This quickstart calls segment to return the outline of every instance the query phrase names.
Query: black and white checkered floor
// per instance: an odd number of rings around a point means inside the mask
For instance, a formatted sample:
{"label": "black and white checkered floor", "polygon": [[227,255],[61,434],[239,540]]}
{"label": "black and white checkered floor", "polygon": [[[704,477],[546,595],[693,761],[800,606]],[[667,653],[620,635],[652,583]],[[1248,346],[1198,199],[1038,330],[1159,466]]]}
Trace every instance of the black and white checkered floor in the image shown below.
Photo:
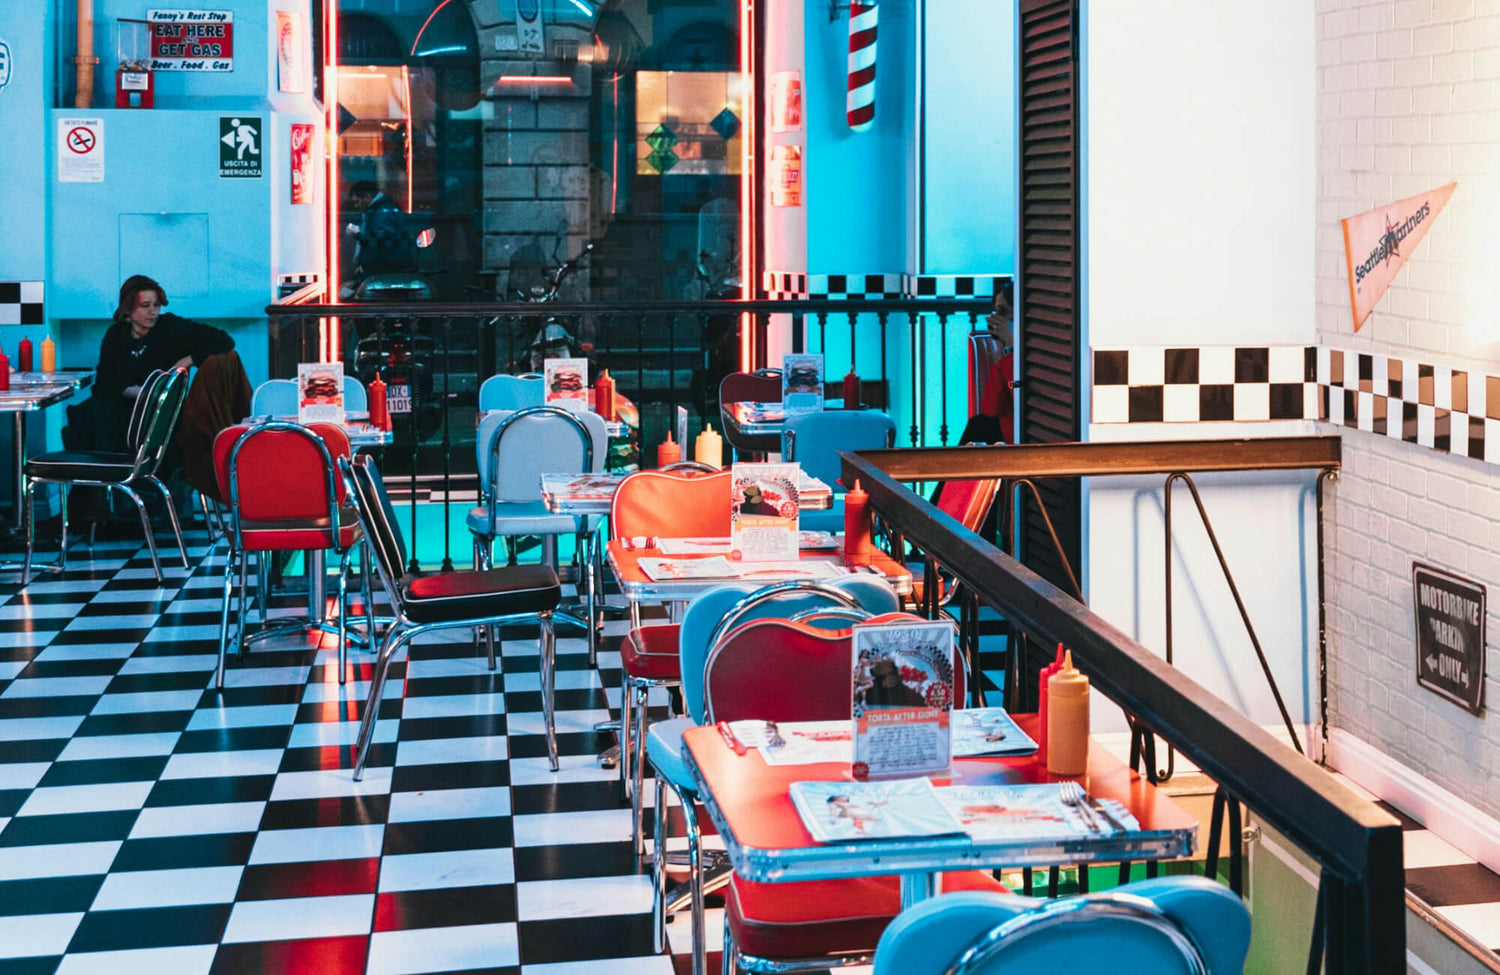
{"label": "black and white checkered floor", "polygon": [[[224,549],[209,553],[201,533],[190,547],[192,572],[176,568],[161,588],[136,544],[99,545],[62,578],[44,576],[23,591],[0,576],[0,973],[418,972],[603,973],[668,975],[686,959],[686,921],[673,925],[675,957],[652,955],[649,877],[634,871],[616,773],[599,768],[594,755],[607,741],[592,730],[619,698],[589,666],[582,633],[560,630],[557,702],[562,771],[549,772],[540,713],[535,629],[505,629],[502,666],[493,674],[463,633],[421,641],[393,672],[365,781],[354,783],[347,766],[367,683],[337,684],[335,650],[259,644],[242,666],[231,666],[223,695],[212,690]],[[355,676],[368,680],[370,656],[353,652]],[[604,653],[600,662],[612,684],[618,654]],[[273,613],[296,614],[297,600],[287,597]],[[605,646],[616,647],[623,623],[613,622]]]}

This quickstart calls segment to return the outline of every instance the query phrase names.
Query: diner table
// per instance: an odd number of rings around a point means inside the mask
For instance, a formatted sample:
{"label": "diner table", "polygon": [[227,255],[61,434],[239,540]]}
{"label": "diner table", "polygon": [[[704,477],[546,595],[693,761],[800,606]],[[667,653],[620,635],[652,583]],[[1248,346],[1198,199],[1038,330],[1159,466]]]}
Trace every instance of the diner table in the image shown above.
{"label": "diner table", "polygon": [[[93,381],[94,371],[90,369],[70,369],[51,372],[12,372],[10,376],[10,389],[0,392],[0,413],[11,413],[13,418],[14,494],[16,500],[13,513],[12,526],[17,533],[24,531],[24,513],[27,416],[31,413],[40,411],[72,397],[76,391],[88,387]],[[0,567],[10,568],[8,563]]]}
{"label": "diner table", "polygon": [[[1168,795],[1091,739],[1087,775],[1075,778],[1092,798],[1117,800],[1137,819],[1139,829],[1081,834],[1065,838],[972,837],[961,833],[819,844],[810,836],[789,795],[790,784],[799,781],[850,781],[850,767],[845,763],[767,766],[756,748],[734,749],[717,726],[699,726],[684,733],[684,757],[697,784],[698,794],[717,828],[736,874],[755,882],[798,881],[899,874],[903,909],[935,893],[938,874],[956,870],[1009,868],[1177,858],[1191,855],[1196,846],[1198,821]],[[954,758],[950,772],[931,775],[934,785],[1009,785],[1069,781],[1067,777],[1051,775],[1036,754]],[[1023,731],[1036,738],[1036,714],[1011,715]]]}
{"label": "diner table", "polygon": [[[551,473],[542,475],[542,497],[549,510],[558,514],[587,515],[606,515],[610,513],[614,493],[629,472],[601,472],[593,474]],[[799,482],[799,505],[808,510],[827,510],[832,507],[833,492],[829,484],[802,471]]]}
{"label": "diner table", "polygon": [[[604,425],[607,436],[611,438],[623,437],[628,435],[628,426],[622,421],[605,419]],[[477,418],[476,425],[492,414],[514,412],[510,410],[490,410],[480,412]],[[566,409],[571,408],[563,406],[559,403],[553,402],[545,405]]]}
{"label": "diner table", "polygon": [[[652,580],[640,565],[642,558],[663,558],[658,539],[646,539],[644,546],[629,539],[614,539],[606,547],[607,558],[623,594],[633,602],[685,602],[705,591],[726,583],[745,581],[768,585],[805,578],[799,575],[779,573],[765,564],[750,560],[730,562],[737,574],[711,578],[697,577]],[[841,538],[838,549],[802,549],[798,562],[818,562],[831,564],[852,573],[865,572],[885,579],[900,596],[912,593],[913,577],[910,569],[883,552],[874,551],[870,565],[851,568],[843,566]],[[670,559],[677,562],[716,557],[711,553],[670,555]]]}

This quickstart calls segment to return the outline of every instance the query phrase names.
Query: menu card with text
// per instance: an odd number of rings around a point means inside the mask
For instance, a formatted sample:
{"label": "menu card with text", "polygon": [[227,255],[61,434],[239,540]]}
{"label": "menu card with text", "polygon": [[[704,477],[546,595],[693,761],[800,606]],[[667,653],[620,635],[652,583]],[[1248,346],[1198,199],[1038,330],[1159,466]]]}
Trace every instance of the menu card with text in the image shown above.
{"label": "menu card with text", "polygon": [[297,369],[298,409],[297,416],[298,422],[303,424],[320,423],[344,424],[344,375],[342,362],[325,363],[299,363]]}
{"label": "menu card with text", "polygon": [[853,626],[853,763],[850,771],[856,779],[946,771],[950,765],[950,721],[953,699],[955,628],[951,621],[902,618],[890,621]]}
{"label": "menu card with text", "polygon": [[938,799],[931,781],[924,777],[884,782],[801,781],[790,783],[789,794],[802,821],[814,839],[820,842],[852,841],[955,834],[961,832],[957,822]]}
{"label": "menu card with text", "polygon": [[774,560],[797,560],[799,548],[799,466],[795,464],[737,463],[732,466],[731,499],[731,558],[753,561]]}
{"label": "menu card with text", "polygon": [[783,358],[783,397],[782,406],[786,414],[818,412],[824,408],[824,357],[820,354],[789,354]]}

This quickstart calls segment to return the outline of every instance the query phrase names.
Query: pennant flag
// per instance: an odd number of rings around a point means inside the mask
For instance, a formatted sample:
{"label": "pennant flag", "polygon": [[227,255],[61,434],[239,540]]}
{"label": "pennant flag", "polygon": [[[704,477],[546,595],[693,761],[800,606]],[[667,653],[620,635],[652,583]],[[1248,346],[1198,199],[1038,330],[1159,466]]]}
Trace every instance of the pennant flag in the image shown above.
{"label": "pennant flag", "polygon": [[1358,331],[1397,273],[1423,238],[1456,189],[1455,182],[1419,195],[1342,220],[1354,329]]}

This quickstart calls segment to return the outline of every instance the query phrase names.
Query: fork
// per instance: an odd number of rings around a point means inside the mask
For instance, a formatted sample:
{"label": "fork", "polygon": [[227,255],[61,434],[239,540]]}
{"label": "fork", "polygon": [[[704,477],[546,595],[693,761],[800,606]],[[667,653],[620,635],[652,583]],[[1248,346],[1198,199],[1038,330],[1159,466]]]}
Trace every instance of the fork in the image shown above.
{"label": "fork", "polygon": [[1064,781],[1059,783],[1059,797],[1064,804],[1074,807],[1090,831],[1097,833],[1101,832],[1101,828],[1088,803],[1088,798],[1082,786],[1077,781]]}

